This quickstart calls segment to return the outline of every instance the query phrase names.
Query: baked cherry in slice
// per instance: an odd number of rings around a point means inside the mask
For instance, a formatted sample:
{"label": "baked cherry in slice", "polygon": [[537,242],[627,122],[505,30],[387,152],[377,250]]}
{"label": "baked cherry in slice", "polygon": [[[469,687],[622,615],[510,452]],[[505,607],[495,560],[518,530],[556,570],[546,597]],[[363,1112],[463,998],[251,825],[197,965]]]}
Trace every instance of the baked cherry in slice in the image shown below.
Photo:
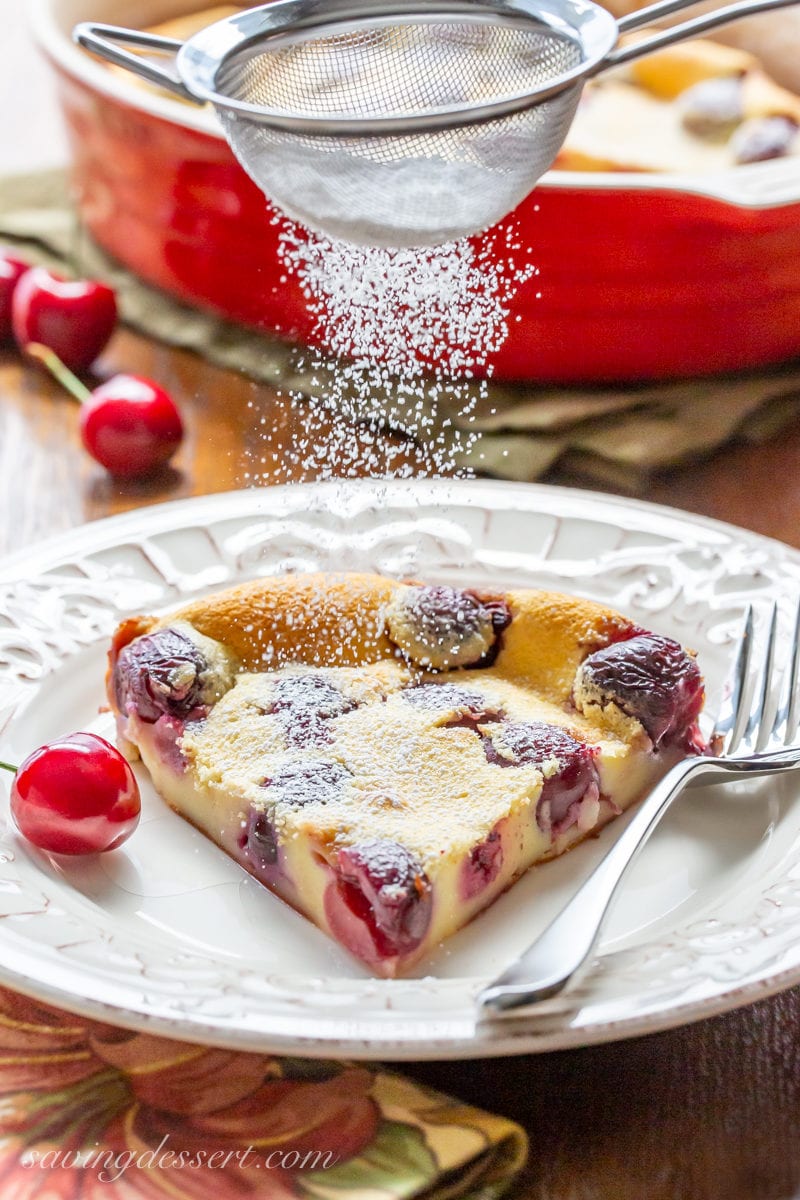
{"label": "baked cherry in slice", "polygon": [[462,899],[469,900],[483,892],[499,875],[503,862],[503,845],[500,827],[495,827],[484,840],[473,847],[468,858],[464,863],[461,870],[460,887]]}
{"label": "baked cherry in slice", "polygon": [[348,698],[321,674],[311,672],[285,676],[276,683],[269,711],[278,715],[289,745],[321,744],[332,740],[326,722],[346,713],[357,707],[356,703]]}
{"label": "baked cherry in slice", "polygon": [[280,859],[279,841],[275,826],[275,814],[281,810],[302,808],[310,804],[333,802],[340,797],[351,774],[343,765],[333,761],[321,760],[287,763],[261,781],[261,787],[265,789],[265,808],[252,807],[243,825],[238,844],[263,877],[273,875]]}
{"label": "baked cherry in slice", "polygon": [[263,780],[261,786],[268,790],[270,803],[291,808],[301,808],[313,803],[328,803],[339,798],[345,785],[352,777],[350,771],[339,762],[321,760],[285,764],[269,777]]}
{"label": "baked cherry in slice", "polygon": [[409,587],[399,593],[387,610],[386,620],[388,634],[405,658],[417,665],[435,670],[441,670],[488,664],[496,647],[497,637],[511,619],[504,602],[493,599],[485,602],[474,593],[443,585]]}
{"label": "baked cherry in slice", "polygon": [[120,651],[113,669],[112,684],[118,709],[122,714],[134,712],[145,722],[154,723],[164,714],[185,718],[201,705],[203,690],[203,675],[208,669],[208,663],[197,645],[179,630],[169,627],[140,637],[124,646]]}
{"label": "baked cherry in slice", "polygon": [[239,849],[244,853],[261,876],[270,877],[274,872],[279,860],[278,839],[274,824],[268,812],[254,807],[250,809],[238,840]]}
{"label": "baked cherry in slice", "polygon": [[442,710],[467,711],[477,714],[484,711],[486,707],[486,699],[479,693],[448,681],[441,682],[426,682],[412,685],[403,689],[401,693],[403,699],[415,708],[434,711]]}
{"label": "baked cherry in slice", "polygon": [[[16,772],[11,792],[11,813],[20,832],[37,847],[50,852],[68,855],[92,854],[117,848],[129,837],[138,824],[141,806],[138,785],[129,764],[111,744],[96,734],[79,732],[55,740],[39,748],[27,757]],[[2,768],[14,770],[9,764],[1,763]]]}
{"label": "baked cherry in slice", "polygon": [[655,747],[677,745],[690,749],[697,749],[700,739],[696,724],[704,699],[703,679],[695,659],[675,640],[646,632],[607,646],[588,656],[577,670],[573,691],[573,700],[580,712],[593,705],[606,706],[613,703],[627,715],[640,721]]}
{"label": "baked cherry in slice", "polygon": [[369,962],[407,955],[420,945],[430,924],[432,908],[432,888],[421,865],[410,851],[397,842],[376,839],[345,847],[339,851],[336,863],[336,881],[326,892],[326,915],[336,936],[352,951]]}
{"label": "baked cherry in slice", "polygon": [[765,114],[746,121],[735,131],[730,140],[729,147],[733,154],[735,163],[742,165],[785,157],[794,152],[798,139],[798,124],[794,117],[780,114]]}
{"label": "baked cherry in slice", "polygon": [[492,707],[487,698],[478,693],[447,681],[415,684],[401,691],[402,698],[418,710],[430,713],[442,728],[466,728],[481,736],[480,726],[502,720],[504,713],[500,708]]}
{"label": "baked cherry in slice", "polygon": [[487,761],[501,767],[532,765],[543,772],[544,781],[537,807],[537,822],[541,828],[558,836],[578,820],[580,806],[584,801],[595,802],[600,796],[599,777],[595,763],[596,749],[578,740],[561,727],[542,722],[502,724],[492,736],[483,739]]}

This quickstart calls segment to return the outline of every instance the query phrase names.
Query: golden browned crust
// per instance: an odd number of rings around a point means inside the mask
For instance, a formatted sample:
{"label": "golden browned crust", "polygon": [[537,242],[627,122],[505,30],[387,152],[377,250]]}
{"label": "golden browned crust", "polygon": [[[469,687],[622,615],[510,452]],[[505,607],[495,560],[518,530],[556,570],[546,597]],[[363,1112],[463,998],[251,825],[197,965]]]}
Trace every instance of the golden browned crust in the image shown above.
{"label": "golden browned crust", "polygon": [[204,635],[223,643],[238,656],[247,670],[263,670],[283,662],[301,662],[321,666],[360,665],[392,656],[395,649],[384,633],[382,611],[400,584],[376,575],[317,573],[269,577],[249,582],[191,603],[157,623],[162,627],[177,619],[185,620]]}
{"label": "golden browned crust", "polygon": [[[318,573],[266,577],[199,599],[161,618],[139,618],[122,623],[114,638],[112,655],[135,636],[182,620],[192,625],[198,632],[223,644],[239,658],[245,670],[265,670],[286,663],[302,663],[321,667],[362,665],[397,656],[397,646],[386,636],[384,614],[389,601],[409,585],[376,575],[353,573]],[[597,603],[549,591],[515,590],[503,594],[513,619],[501,636],[501,648],[493,669],[500,675],[523,680],[554,698],[568,696],[577,666],[588,653],[622,636],[633,627],[625,617]]]}
{"label": "golden browned crust", "polygon": [[499,672],[525,680],[530,685],[556,699],[564,698],[570,694],[577,667],[590,652],[629,634],[632,624],[627,618],[595,602],[548,591],[514,590],[505,595],[513,618],[503,636],[502,648],[496,665]]}
{"label": "golden browned crust", "polygon": [[[796,126],[800,121],[800,96],[778,83],[754,53],[712,40],[698,38],[649,53],[614,74],[590,84],[555,164],[558,169],[586,171],[727,171],[740,163],[741,148],[756,129],[748,123],[781,116]],[[722,92],[731,99],[728,124],[722,107],[718,113],[720,125],[714,130],[714,88],[726,80],[740,84]],[[787,129],[785,154],[797,156],[800,143]],[[642,32],[627,34],[619,41],[624,47],[643,38]],[[711,90],[692,99],[692,87],[711,84]]]}

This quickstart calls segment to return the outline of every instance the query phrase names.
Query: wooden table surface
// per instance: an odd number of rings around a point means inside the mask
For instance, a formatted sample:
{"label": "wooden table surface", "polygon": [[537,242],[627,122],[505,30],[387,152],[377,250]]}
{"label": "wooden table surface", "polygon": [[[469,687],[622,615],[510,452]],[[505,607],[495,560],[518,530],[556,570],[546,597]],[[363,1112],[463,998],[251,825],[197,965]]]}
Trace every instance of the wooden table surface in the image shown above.
{"label": "wooden table surface", "polygon": [[[514,1196],[528,1200],[787,1200],[800,1194],[800,988],[726,1015],[645,1038],[559,1053],[482,1062],[411,1064],[404,1070],[468,1100],[501,1111],[523,1123],[531,1134],[531,1160]],[[13,352],[0,353],[0,554],[91,519],[151,503],[242,486],[255,458],[265,457],[263,481],[302,477],[301,469],[285,467],[306,420],[303,410],[286,411],[268,390],[192,357],[120,330],[103,359],[103,371],[123,368],[151,375],[172,390],[186,415],[189,435],[174,467],[150,482],[120,485],[91,463],[78,444],[75,409],[36,368],[23,365]],[[706,461],[662,474],[642,497],[716,517],[800,546],[800,429],[792,429],[766,445],[733,447]],[[29,77],[24,44],[11,35],[0,50],[0,78],[7,94]],[[25,124],[0,127],[0,150],[7,164],[31,166]],[[50,161],[57,137],[47,118],[47,95],[40,95],[35,153]],[[263,455],[260,431],[253,428],[251,401],[261,406],[269,433],[269,454]],[[12,5],[7,4],[2,18],[12,22]]]}

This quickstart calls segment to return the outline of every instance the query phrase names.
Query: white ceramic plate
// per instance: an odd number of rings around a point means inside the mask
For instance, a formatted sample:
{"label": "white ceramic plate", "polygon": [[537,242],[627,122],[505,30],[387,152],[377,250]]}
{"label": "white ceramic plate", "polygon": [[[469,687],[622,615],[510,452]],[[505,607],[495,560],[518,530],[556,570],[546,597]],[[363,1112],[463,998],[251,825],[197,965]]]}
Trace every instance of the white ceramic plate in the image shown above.
{"label": "white ceramic plate", "polygon": [[[97,859],[66,860],[38,853],[16,835],[7,818],[8,775],[2,774],[0,800],[5,821],[0,840],[0,980],[21,991],[88,1015],[188,1039],[255,1050],[386,1059],[483,1056],[573,1046],[653,1031],[740,1005],[800,980],[800,804],[800,779],[767,780],[689,793],[666,818],[632,872],[610,921],[595,964],[579,990],[537,1015],[476,1024],[474,993],[529,943],[611,843],[621,822],[558,861],[531,872],[405,981],[375,981],[325,936],[266,891],[161,803],[142,776],[143,823],[125,848]],[[16,761],[47,739],[82,726],[113,737],[112,722],[102,711],[104,662],[109,633],[124,614],[162,609],[243,578],[289,570],[352,569],[452,582],[550,587],[596,598],[697,649],[714,712],[744,606],[784,598],[781,638],[788,639],[790,593],[800,588],[800,553],[745,532],[663,509],[582,492],[490,482],[367,482],[248,491],[169,504],[90,525],[0,563],[0,758]]]}

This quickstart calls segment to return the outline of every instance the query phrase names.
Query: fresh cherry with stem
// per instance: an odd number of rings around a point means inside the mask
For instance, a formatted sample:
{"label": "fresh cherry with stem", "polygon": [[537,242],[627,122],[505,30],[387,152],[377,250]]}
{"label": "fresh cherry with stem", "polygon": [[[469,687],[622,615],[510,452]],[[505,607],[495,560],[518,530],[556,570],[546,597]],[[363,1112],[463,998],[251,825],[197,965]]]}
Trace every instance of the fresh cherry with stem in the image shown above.
{"label": "fresh cherry with stem", "polygon": [[18,768],[0,760],[0,769],[14,773],[10,803],[11,813],[20,832],[32,843],[45,851],[67,855],[93,854],[117,848],[132,834],[139,821],[141,805],[138,785],[129,764],[111,744],[97,734],[79,732],[61,737],[34,750]]}
{"label": "fresh cherry with stem", "polygon": [[0,342],[5,342],[12,339],[12,301],[14,292],[21,278],[30,268],[30,264],[5,247],[0,246]]}
{"label": "fresh cherry with stem", "polygon": [[116,297],[112,288],[95,280],[76,280],[66,279],[43,267],[36,266],[26,271],[18,281],[11,300],[11,321],[13,336],[21,350],[29,343],[47,344],[73,371],[81,371],[89,367],[103,350],[114,332],[118,317]]}
{"label": "fresh cherry with stem", "polygon": [[83,444],[94,459],[116,476],[129,478],[148,474],[167,462],[176,451],[183,438],[183,422],[175,403],[164,389],[144,377],[119,373],[91,391],[70,371],[52,350],[38,343],[30,343],[24,348],[27,354],[43,364],[81,406],[80,431]]}

